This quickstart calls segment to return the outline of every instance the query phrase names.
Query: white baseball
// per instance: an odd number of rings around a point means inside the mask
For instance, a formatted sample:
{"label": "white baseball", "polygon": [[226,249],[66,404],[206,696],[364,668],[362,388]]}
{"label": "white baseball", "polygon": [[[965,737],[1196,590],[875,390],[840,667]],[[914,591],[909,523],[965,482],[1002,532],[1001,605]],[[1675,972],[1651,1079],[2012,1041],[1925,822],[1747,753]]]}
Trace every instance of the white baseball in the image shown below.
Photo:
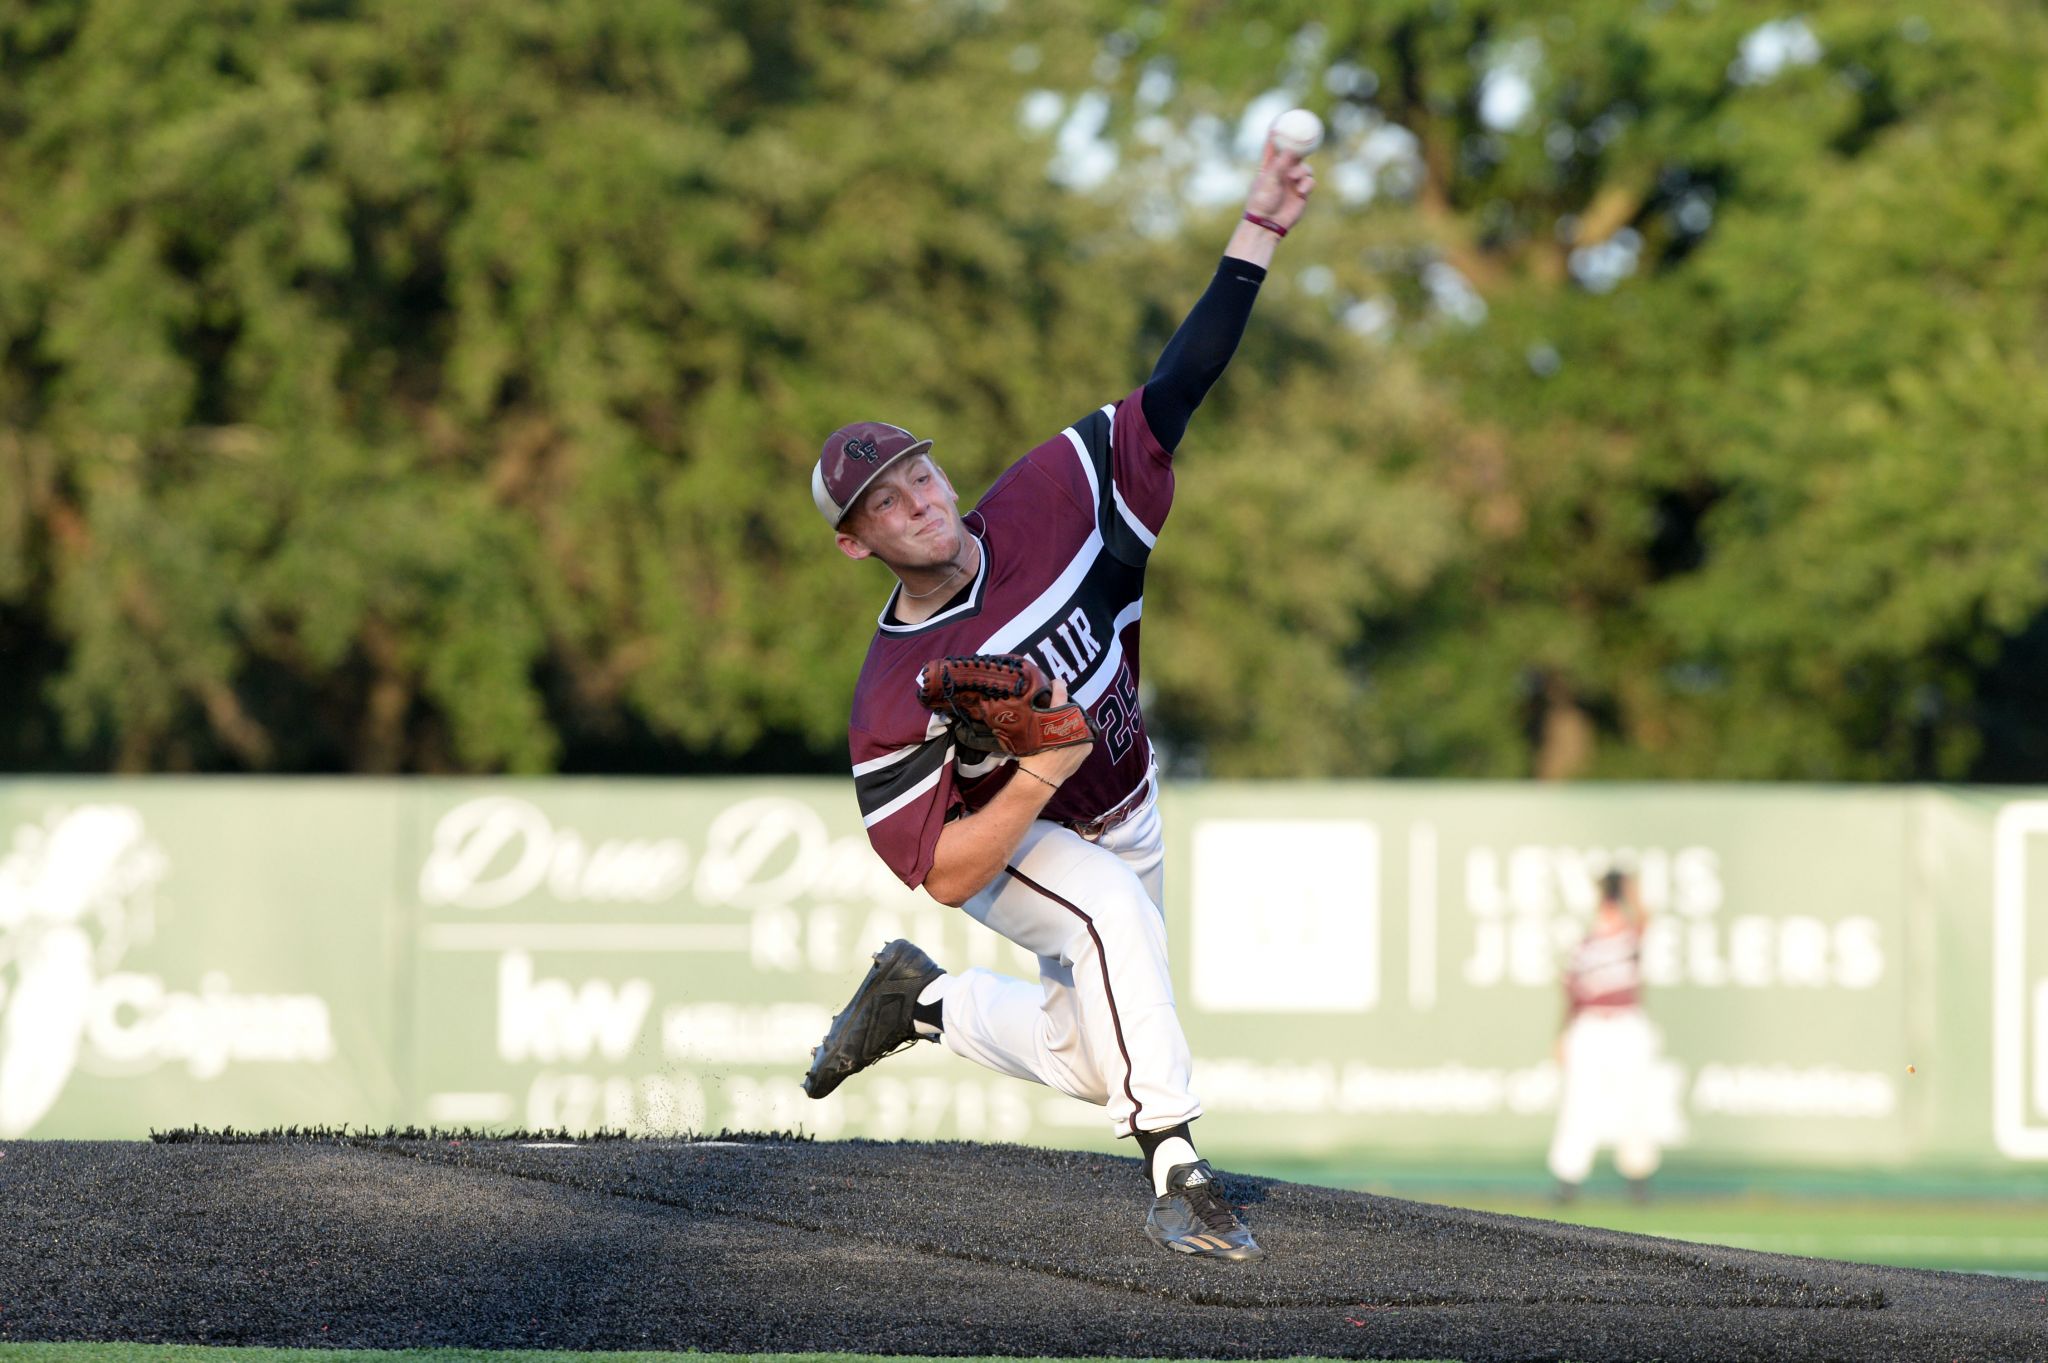
{"label": "white baseball", "polygon": [[1305,157],[1319,146],[1323,135],[1323,123],[1316,114],[1304,108],[1295,108],[1280,114],[1272,123],[1269,131],[1272,142],[1279,150]]}

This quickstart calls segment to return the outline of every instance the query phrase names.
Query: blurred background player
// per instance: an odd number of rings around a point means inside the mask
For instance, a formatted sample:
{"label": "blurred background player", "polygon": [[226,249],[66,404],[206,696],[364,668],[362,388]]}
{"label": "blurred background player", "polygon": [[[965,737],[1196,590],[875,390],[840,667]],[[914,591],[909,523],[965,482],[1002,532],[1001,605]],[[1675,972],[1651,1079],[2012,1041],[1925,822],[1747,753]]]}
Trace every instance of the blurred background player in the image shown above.
{"label": "blurred background player", "polygon": [[[1211,284],[1172,337],[1142,388],[1090,412],[1010,466],[965,518],[926,441],[886,422],[855,422],[829,437],[813,474],[813,498],[849,559],[878,559],[896,579],[854,691],[849,737],[857,797],[871,844],[904,882],[956,907],[1040,958],[1040,980],[1016,980],[980,968],[949,974],[909,941],[889,942],[815,1053],[804,1089],[822,1099],[846,1078],[923,1035],[987,1067],[1104,1107],[1117,1136],[1137,1139],[1154,1189],[1146,1234],[1175,1252],[1243,1261],[1263,1255],[1193,1146],[1192,1058],[1175,1007],[1167,952],[1156,770],[1137,695],[1144,568],[1172,504],[1175,450],[1194,411],[1235,351],[1277,243],[1304,211],[1314,180],[1301,158],[1268,140],[1240,220]],[[919,698],[921,669],[937,657],[993,653],[1026,655],[1091,717],[1097,741],[1018,757],[967,746]]]}
{"label": "blurred background player", "polygon": [[1548,1160],[1559,1202],[1570,1202],[1587,1176],[1601,1147],[1612,1145],[1617,1170],[1628,1180],[1631,1197],[1647,1200],[1649,1179],[1659,1165],[1654,1076],[1658,1038],[1642,1007],[1641,949],[1647,917],[1632,880],[1618,869],[1602,876],[1600,900],[1589,928],[1568,959],[1564,972],[1566,1011],[1557,1049],[1563,1088]]}

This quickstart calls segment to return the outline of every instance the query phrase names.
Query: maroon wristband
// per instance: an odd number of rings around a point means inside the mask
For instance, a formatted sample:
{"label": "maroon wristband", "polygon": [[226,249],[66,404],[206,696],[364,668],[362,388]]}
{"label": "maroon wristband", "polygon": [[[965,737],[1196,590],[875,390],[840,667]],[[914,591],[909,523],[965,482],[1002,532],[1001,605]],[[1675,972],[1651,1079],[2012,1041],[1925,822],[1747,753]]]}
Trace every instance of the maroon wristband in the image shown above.
{"label": "maroon wristband", "polygon": [[1287,235],[1288,229],[1276,221],[1268,217],[1248,211],[1243,214],[1243,219],[1273,233],[1277,236],[1283,238]]}

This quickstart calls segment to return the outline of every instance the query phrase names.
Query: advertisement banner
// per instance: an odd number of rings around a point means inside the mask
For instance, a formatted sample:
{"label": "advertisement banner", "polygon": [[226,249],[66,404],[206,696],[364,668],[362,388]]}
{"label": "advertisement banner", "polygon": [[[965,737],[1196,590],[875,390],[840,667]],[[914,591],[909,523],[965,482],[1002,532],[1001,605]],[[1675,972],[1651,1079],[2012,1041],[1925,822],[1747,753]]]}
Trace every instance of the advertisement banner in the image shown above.
{"label": "advertisement banner", "polygon": [[[917,1044],[815,1103],[799,1087],[812,1049],[883,941],[908,936],[944,965],[1036,977],[1035,959],[896,880],[871,851],[844,781],[397,781],[31,780],[0,783],[0,1137],[136,1137],[174,1125],[420,1124],[579,1130],[801,1129],[822,1136],[982,1139],[1111,1148],[1102,1111]],[[1539,1158],[1559,1108],[1560,966],[1590,922],[1602,873],[1629,870],[1649,915],[1641,960],[1657,1058],[1640,1098],[1669,1150],[1720,1164],[2011,1169],[2048,1158],[2048,801],[2037,792],[1968,789],[1363,783],[1170,784],[1163,793],[1168,921],[1179,1010],[1195,1056],[1205,1144],[1236,1156],[1385,1157],[1527,1163]]]}
{"label": "advertisement banner", "polygon": [[1989,991],[1992,1011],[1991,1085],[1994,1139],[2000,1152],[2013,1159],[2048,1160],[2048,800],[2016,800],[1999,808],[1992,834],[1992,974]]}
{"label": "advertisement banner", "polygon": [[332,1123],[398,1115],[403,1101],[393,1063],[401,1027],[397,966],[405,946],[393,897],[393,791],[339,782],[276,782],[48,780],[0,782],[0,1137],[126,1137],[195,1124],[255,1127]]}
{"label": "advertisement banner", "polygon": [[1649,920],[1641,952],[1647,1011],[1662,1043],[1647,1102],[1669,1144],[1722,1158],[1893,1164],[1911,1155],[1906,930],[1912,881],[1901,874],[1909,806],[1894,794],[1659,787],[1245,786],[1183,788],[1169,809],[1185,839],[1191,991],[1187,1015],[1211,1137],[1317,1155],[1364,1146],[1450,1155],[1540,1151],[1560,1097],[1554,1050],[1564,1013],[1560,966],[1593,917],[1601,874],[1618,867],[1634,875]]}
{"label": "advertisement banner", "polygon": [[818,1135],[1034,1137],[1033,1110],[1049,1095],[968,1067],[932,1046],[917,1047],[820,1104],[799,1088],[812,1050],[882,942],[907,935],[951,967],[984,964],[1035,974],[1036,963],[954,910],[904,888],[870,850],[846,786],[828,782],[433,783],[406,791],[408,885],[415,922],[414,1029],[408,1053],[422,1118],[443,1124],[510,1123],[534,1129],[798,1129]]}

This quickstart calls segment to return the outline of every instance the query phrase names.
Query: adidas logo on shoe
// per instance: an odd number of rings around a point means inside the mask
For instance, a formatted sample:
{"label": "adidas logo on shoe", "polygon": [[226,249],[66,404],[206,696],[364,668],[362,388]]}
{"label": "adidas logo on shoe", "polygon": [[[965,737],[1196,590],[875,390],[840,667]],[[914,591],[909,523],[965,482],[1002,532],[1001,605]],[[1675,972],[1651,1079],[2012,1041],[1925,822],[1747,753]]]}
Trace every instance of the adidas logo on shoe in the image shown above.
{"label": "adidas logo on shoe", "polygon": [[1221,1195],[1212,1170],[1205,1160],[1171,1167],[1167,1177],[1167,1192],[1156,1198],[1147,1217],[1146,1233],[1156,1244],[1182,1254],[1244,1262],[1264,1258],[1264,1253],[1229,1203]]}

